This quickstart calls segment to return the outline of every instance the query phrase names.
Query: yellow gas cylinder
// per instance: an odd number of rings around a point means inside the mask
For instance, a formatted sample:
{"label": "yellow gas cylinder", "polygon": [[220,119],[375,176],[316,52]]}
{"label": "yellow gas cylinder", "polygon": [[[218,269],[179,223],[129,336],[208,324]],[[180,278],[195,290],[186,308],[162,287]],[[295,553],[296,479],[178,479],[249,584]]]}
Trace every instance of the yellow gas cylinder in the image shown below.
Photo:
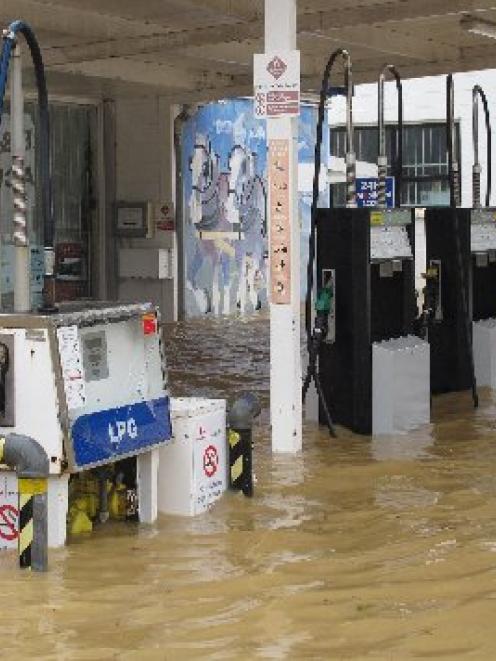
{"label": "yellow gas cylinder", "polygon": [[78,535],[84,533],[88,533],[92,532],[93,526],[92,522],[87,513],[90,504],[85,496],[82,496],[75,499],[69,511],[68,524],[68,532],[72,535]]}
{"label": "yellow gas cylinder", "polygon": [[109,494],[109,514],[112,519],[121,520],[126,518],[127,505],[126,498],[126,487],[123,483],[114,485]]}

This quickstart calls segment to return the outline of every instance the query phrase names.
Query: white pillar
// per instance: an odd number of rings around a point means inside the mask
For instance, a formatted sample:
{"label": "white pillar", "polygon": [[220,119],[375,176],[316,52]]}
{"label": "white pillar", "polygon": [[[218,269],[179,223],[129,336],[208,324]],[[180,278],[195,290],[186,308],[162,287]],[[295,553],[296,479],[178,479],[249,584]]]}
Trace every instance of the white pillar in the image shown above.
{"label": "white pillar", "polygon": [[140,522],[150,524],[156,521],[158,513],[158,482],[159,452],[159,448],[154,448],[150,451],[137,456],[137,478],[139,518]]}
{"label": "white pillar", "polygon": [[[300,236],[298,213],[297,151],[298,143],[298,118],[282,117],[267,119],[267,136],[269,148],[272,140],[287,141],[288,153],[289,227],[290,301],[284,304],[270,302],[270,336],[271,384],[270,391],[272,438],[272,448],[274,452],[298,452],[302,446],[302,427],[300,329]],[[296,0],[265,0],[265,52],[296,50]],[[269,220],[269,248],[276,218],[272,211],[271,171],[269,165],[269,202],[268,206]],[[269,280],[269,296],[272,296],[272,282]]]}
{"label": "white pillar", "polygon": [[51,475],[48,479],[48,548],[59,548],[64,546],[66,542],[67,530],[67,519],[69,496],[69,474],[65,473],[61,475]]}
{"label": "white pillar", "polygon": [[[14,170],[12,174],[14,202],[14,229],[15,263],[14,307],[16,312],[24,312],[30,309],[29,249],[27,239],[25,185],[23,175],[16,179]],[[16,45],[13,51],[11,64],[11,154],[14,168],[19,167],[24,173],[25,146],[24,129],[24,98],[22,86],[22,67],[20,46]]]}

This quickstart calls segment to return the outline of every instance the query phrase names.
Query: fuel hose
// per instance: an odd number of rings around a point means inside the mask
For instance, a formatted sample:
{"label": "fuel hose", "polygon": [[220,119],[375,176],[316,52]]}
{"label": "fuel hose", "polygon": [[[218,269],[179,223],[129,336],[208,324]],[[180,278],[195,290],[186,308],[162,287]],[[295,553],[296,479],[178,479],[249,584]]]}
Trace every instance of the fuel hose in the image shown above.
{"label": "fuel hose", "polygon": [[0,63],[0,127],[1,125],[10,60],[19,34],[23,36],[29,49],[34,69],[37,91],[40,132],[39,137],[39,165],[40,175],[42,216],[44,233],[45,275],[53,279],[54,263],[54,234],[55,230],[52,206],[52,194],[50,170],[50,128],[48,98],[45,73],[41,51],[38,41],[31,27],[23,21],[17,20],[10,24],[3,34],[3,45]]}
{"label": "fuel hose", "polygon": [[319,194],[319,184],[321,165],[321,154],[326,101],[329,95],[331,71],[337,59],[342,56],[345,66],[345,79],[347,114],[347,195],[347,204],[352,206],[354,196],[354,172],[353,168],[354,160],[352,110],[352,95],[353,91],[352,80],[351,59],[347,50],[339,48],[332,53],[325,68],[321,86],[316,133],[315,153],[314,160],[315,164],[313,182],[310,227],[308,267],[307,272],[307,287],[305,307],[305,322],[307,337],[307,344],[310,351],[312,343],[312,296],[314,281],[315,248],[316,236],[316,218]]}
{"label": "fuel hose", "polygon": [[491,161],[492,155],[492,134],[489,107],[486,95],[483,89],[479,85],[475,85],[472,90],[473,102],[473,148],[474,152],[473,175],[473,207],[476,208],[480,207],[480,173],[481,171],[479,159],[479,146],[478,97],[482,101],[485,119],[486,135],[486,189],[485,206],[489,208],[490,202],[492,179],[492,165]]}
{"label": "fuel hose", "polygon": [[388,64],[383,67],[379,75],[378,88],[378,144],[379,148],[378,165],[378,194],[377,201],[379,207],[386,208],[386,182],[388,162],[387,161],[387,153],[385,123],[384,114],[384,86],[386,73],[391,72],[395,79],[397,92],[397,113],[398,129],[397,156],[394,170],[396,182],[396,207],[401,207],[401,200],[403,169],[403,94],[401,77],[394,65]]}
{"label": "fuel hose", "polygon": [[462,313],[464,321],[463,326],[465,338],[465,343],[470,372],[472,396],[474,408],[478,408],[478,395],[474,364],[471,323],[468,306],[468,288],[467,275],[463,263],[461,247],[460,227],[457,209],[457,202],[459,198],[459,186],[458,171],[454,166],[455,129],[454,110],[454,86],[453,77],[450,73],[447,78],[447,92],[446,96],[447,108],[447,132],[448,166],[450,194],[450,206],[452,210],[455,240],[455,244],[457,263],[457,271],[460,294]]}

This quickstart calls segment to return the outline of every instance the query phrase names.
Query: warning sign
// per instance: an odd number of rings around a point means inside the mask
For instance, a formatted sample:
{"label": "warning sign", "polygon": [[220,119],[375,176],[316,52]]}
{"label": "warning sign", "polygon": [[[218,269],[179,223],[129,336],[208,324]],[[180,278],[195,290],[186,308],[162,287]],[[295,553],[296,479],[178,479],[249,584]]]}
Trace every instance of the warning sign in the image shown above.
{"label": "warning sign", "polygon": [[266,68],[268,72],[272,75],[273,78],[278,79],[284,74],[287,69],[287,65],[280,57],[276,55],[271,59]]}
{"label": "warning sign", "polygon": [[219,458],[217,450],[215,446],[210,445],[204,450],[203,459],[203,466],[204,472],[207,477],[212,477],[217,471],[219,463]]}
{"label": "warning sign", "polygon": [[254,54],[254,82],[255,116],[259,118],[294,116],[299,115],[300,97],[300,52],[295,50],[268,54]]}
{"label": "warning sign", "polygon": [[18,515],[18,509],[11,505],[8,504],[0,506],[0,539],[10,541],[17,539],[18,535],[17,523]]}

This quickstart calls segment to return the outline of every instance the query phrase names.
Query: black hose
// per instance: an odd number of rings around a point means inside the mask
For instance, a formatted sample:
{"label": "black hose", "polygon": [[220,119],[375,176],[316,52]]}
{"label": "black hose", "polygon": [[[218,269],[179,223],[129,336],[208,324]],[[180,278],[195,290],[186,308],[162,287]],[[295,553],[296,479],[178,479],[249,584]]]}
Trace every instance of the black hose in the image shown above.
{"label": "black hose", "polygon": [[486,95],[483,89],[479,85],[475,85],[472,92],[479,94],[482,101],[485,116],[486,136],[486,167],[487,171],[486,184],[486,191],[485,206],[490,207],[490,201],[492,182],[492,135],[489,106]]}
{"label": "black hose", "polygon": [[[313,184],[310,227],[308,264],[307,275],[307,288],[305,306],[305,324],[306,328],[308,349],[310,350],[312,339],[312,299],[315,253],[316,227],[316,217],[319,194],[319,183],[321,164],[321,153],[326,100],[328,96],[330,78],[330,74],[336,60],[340,55],[349,60],[349,53],[344,49],[341,48],[334,51],[327,62],[322,81],[318,111],[318,117],[316,133],[315,154],[315,162]],[[345,85],[348,89],[350,82],[348,68],[345,68]]]}
{"label": "black hose", "polygon": [[44,232],[44,247],[54,249],[54,222],[52,210],[52,199],[50,169],[50,132],[48,96],[43,61],[40,46],[33,31],[29,25],[22,21],[14,21],[9,27],[5,35],[5,39],[13,44],[18,33],[22,34],[29,48],[34,68],[38,97],[38,104],[40,128],[40,169],[41,201]]}
{"label": "black hose", "polygon": [[[401,198],[403,179],[403,93],[401,77],[398,71],[394,65],[385,65],[380,73],[379,80],[379,90],[378,101],[379,105],[378,114],[379,118],[378,125],[378,135],[379,155],[381,151],[381,132],[385,130],[383,123],[384,99],[381,89],[381,84],[384,80],[385,74],[388,71],[392,73],[395,79],[397,92],[397,110],[398,132],[398,146],[395,166],[394,170],[395,174],[396,188],[395,194],[396,194],[395,204],[396,208],[401,206]],[[382,103],[382,112],[381,109],[381,101]]]}
{"label": "black hose", "polygon": [[453,94],[454,93],[453,78],[452,74],[447,75],[446,88],[446,132],[448,159],[449,193],[450,192],[450,208],[456,208],[457,203],[455,191],[455,187],[453,165],[453,143],[454,117]]}
{"label": "black hose", "polygon": [[447,76],[447,135],[448,163],[450,182],[450,205],[453,215],[456,254],[457,262],[457,274],[458,274],[462,311],[464,322],[463,326],[465,335],[465,341],[471,376],[471,384],[472,396],[474,408],[478,408],[478,399],[477,386],[475,374],[472,339],[471,322],[469,315],[467,296],[468,290],[465,271],[462,256],[459,221],[457,210],[457,196],[456,194],[453,168],[454,122],[454,87],[452,73]]}

